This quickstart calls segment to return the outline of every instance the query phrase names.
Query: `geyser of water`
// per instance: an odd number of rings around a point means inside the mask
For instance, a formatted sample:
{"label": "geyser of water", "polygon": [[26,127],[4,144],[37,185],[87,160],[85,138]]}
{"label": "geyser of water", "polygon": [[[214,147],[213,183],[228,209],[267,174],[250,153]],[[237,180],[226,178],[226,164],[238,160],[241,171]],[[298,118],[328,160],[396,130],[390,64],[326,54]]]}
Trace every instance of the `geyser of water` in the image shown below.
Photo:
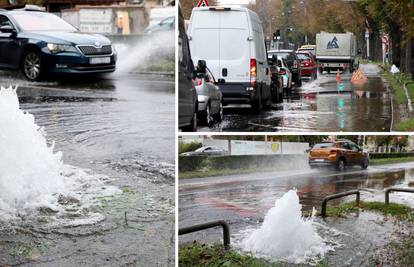
{"label": "geyser of water", "polygon": [[35,123],[34,116],[20,109],[16,89],[10,88],[0,88],[0,214],[0,220],[16,217],[17,213],[21,215],[38,208],[47,208],[58,212],[64,210],[58,202],[62,202],[62,198],[75,199],[77,203],[82,198],[80,194],[85,194],[84,199],[91,200],[93,196],[101,193],[106,194],[111,194],[116,192],[105,187],[100,179],[95,176],[89,174],[85,171],[68,165],[64,165],[62,161],[62,154],[54,151],[54,143],[50,147],[47,143],[45,131]]}
{"label": "geyser of water", "polygon": [[281,198],[275,201],[275,206],[268,211],[261,226],[257,229],[250,233],[248,237],[241,241],[241,245],[242,249],[253,253],[260,257],[275,261],[285,261],[295,263],[302,263],[313,260],[324,256],[327,251],[332,250],[332,247],[326,245],[322,237],[319,236],[313,224],[313,220],[314,214],[308,219],[302,217],[302,207],[299,202],[299,198],[294,190],[290,190]]}

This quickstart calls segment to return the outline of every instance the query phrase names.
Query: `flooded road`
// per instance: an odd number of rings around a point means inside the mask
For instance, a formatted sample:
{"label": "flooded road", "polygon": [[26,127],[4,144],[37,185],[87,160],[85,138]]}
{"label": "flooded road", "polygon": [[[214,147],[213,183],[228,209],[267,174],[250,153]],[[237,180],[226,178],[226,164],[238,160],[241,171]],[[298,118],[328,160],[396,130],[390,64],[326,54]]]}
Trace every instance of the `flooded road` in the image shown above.
{"label": "flooded road", "polygon": [[16,219],[3,221],[0,217],[0,266],[24,264],[32,266],[99,266],[129,265],[138,266],[174,266],[174,134],[174,77],[152,76],[142,76],[131,74],[116,74],[94,79],[90,77],[73,77],[56,81],[29,83],[22,79],[15,73],[4,72],[0,82],[1,86],[20,85],[17,91],[22,109],[34,115],[36,124],[45,128],[48,143],[55,143],[55,151],[63,151],[63,163],[74,167],[68,177],[85,173],[104,184],[94,189],[90,183],[85,183],[84,191],[91,191],[110,186],[117,189],[120,193],[96,197],[87,201],[59,196],[59,202],[64,208],[64,212],[58,213],[49,209],[40,209],[30,214],[18,214]]}
{"label": "flooded road", "polygon": [[224,108],[224,121],[209,128],[201,126],[197,131],[333,131],[358,131],[385,132],[390,131],[392,117],[391,98],[380,78],[378,66],[370,65],[361,65],[361,69],[368,75],[368,83],[361,86],[356,86],[350,83],[351,74],[341,74],[341,83],[336,82],[335,74],[319,74],[318,79],[313,81],[305,80],[302,87],[294,89],[292,96],[285,98],[282,104],[273,104],[271,109],[263,112],[259,115],[250,114],[249,106],[231,105]]}
{"label": "flooded road", "polygon": [[[298,166],[295,171],[272,172],[180,180],[179,189],[179,226],[183,227],[216,220],[224,220],[229,223],[233,240],[232,244],[237,248],[237,243],[245,237],[245,233],[250,229],[258,227],[263,221],[265,215],[275,204],[275,200],[280,199],[289,189],[296,189],[304,211],[310,212],[314,206],[319,211],[324,196],[355,189],[363,190],[361,199],[374,198],[383,201],[384,196],[383,189],[396,185],[405,184],[414,180],[414,163],[376,166],[370,166],[366,171],[359,168],[350,168],[341,173],[330,169],[311,170],[304,166]],[[347,219],[329,218],[325,220],[316,217],[316,223],[321,236],[339,247],[333,252],[328,254],[327,258],[332,266],[353,266],[366,263],[375,255],[376,248],[386,243],[388,236],[392,234],[395,229],[391,218],[384,221],[382,217],[372,213],[364,213]],[[193,234],[180,236],[180,243],[195,241],[212,243],[217,242],[222,238],[220,229],[211,229]],[[329,205],[339,204],[341,201],[354,200],[354,195],[335,201],[331,201]],[[355,254],[355,251],[367,252]],[[343,264],[346,260],[350,264]]]}

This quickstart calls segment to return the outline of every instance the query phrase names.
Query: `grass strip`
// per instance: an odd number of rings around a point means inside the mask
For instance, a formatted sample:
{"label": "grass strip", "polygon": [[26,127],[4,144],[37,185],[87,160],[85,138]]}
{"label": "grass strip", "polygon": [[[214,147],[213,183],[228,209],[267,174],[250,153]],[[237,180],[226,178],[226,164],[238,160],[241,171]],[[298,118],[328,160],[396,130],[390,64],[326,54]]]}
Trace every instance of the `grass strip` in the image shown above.
{"label": "grass strip", "polygon": [[332,207],[327,207],[327,217],[344,217],[351,213],[357,212],[360,210],[365,211],[363,210],[374,211],[379,212],[385,215],[393,216],[399,220],[403,220],[414,221],[414,210],[406,205],[395,203],[389,203],[387,206],[384,202],[370,201],[360,201],[359,207],[357,206],[355,201],[343,203],[338,206]]}
{"label": "grass strip", "polygon": [[414,157],[401,157],[397,158],[386,158],[374,159],[370,159],[370,165],[381,165],[386,164],[401,163],[414,161]]}
{"label": "grass strip", "polygon": [[[210,245],[194,243],[192,245],[180,247],[179,254],[179,267],[191,267],[195,266],[214,267],[222,266],[231,267],[244,267],[248,266],[253,267],[260,267],[265,266],[272,267],[293,266],[283,263],[272,263],[262,259],[256,258],[249,254],[243,255],[236,251],[232,250],[224,250],[223,246],[217,244],[215,245]],[[324,261],[316,265],[316,267],[323,267],[328,266]],[[306,266],[304,265],[293,265],[296,266]]]}

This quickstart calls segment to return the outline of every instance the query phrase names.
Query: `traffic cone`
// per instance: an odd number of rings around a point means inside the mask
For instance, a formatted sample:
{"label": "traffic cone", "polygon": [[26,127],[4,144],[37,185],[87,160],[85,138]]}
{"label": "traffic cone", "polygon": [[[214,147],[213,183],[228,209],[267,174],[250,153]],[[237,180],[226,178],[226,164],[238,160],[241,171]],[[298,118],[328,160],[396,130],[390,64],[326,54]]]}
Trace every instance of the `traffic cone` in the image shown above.
{"label": "traffic cone", "polygon": [[341,77],[339,72],[339,68],[337,71],[336,78],[337,83],[339,83],[341,81]]}

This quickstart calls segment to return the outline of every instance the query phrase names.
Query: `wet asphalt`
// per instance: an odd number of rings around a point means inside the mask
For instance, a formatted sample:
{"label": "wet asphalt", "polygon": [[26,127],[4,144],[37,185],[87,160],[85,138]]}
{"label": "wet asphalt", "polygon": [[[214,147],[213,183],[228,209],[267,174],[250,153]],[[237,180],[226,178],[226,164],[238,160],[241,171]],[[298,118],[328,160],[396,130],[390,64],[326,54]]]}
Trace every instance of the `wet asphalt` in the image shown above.
{"label": "wet asphalt", "polygon": [[[174,134],[174,78],[169,76],[128,74],[113,74],[99,77],[81,76],[62,77],[35,83],[26,82],[17,72],[1,72],[0,86],[18,85],[17,91],[22,109],[34,115],[36,123],[47,131],[47,139],[49,143],[55,142],[55,151],[63,151],[63,163],[87,170],[92,173],[108,176],[108,183],[121,189],[123,193],[117,197],[99,199],[99,205],[91,205],[82,219],[93,223],[80,224],[56,225],[50,227],[51,220],[47,213],[17,221],[0,223],[0,265],[57,266],[117,266],[121,265],[146,266],[174,266]],[[92,216],[99,215],[105,219],[94,222]],[[70,212],[65,220],[71,222]]]}
{"label": "wet asphalt", "polygon": [[382,81],[378,68],[372,65],[360,65],[362,69],[368,77],[368,83],[361,85],[355,85],[350,82],[352,74],[340,72],[341,80],[338,84],[336,80],[336,74],[319,73],[317,80],[304,79],[301,87],[294,86],[293,92],[289,96],[285,95],[283,103],[275,104],[268,110],[264,110],[258,115],[252,114],[248,105],[229,105],[224,108],[224,118],[221,123],[217,123],[211,127],[200,126],[197,131],[204,132],[224,132],[233,131],[262,132],[266,131],[293,132],[303,131],[310,132],[335,132],[339,131],[348,132],[389,132],[391,127],[392,115],[391,97]]}
{"label": "wet asphalt", "polygon": [[[295,170],[278,172],[269,172],[179,180],[179,228],[217,220],[224,220],[230,224],[232,243],[237,250],[238,243],[245,237],[246,231],[260,226],[268,210],[274,206],[276,200],[289,190],[296,189],[303,211],[310,212],[314,208],[320,211],[323,198],[332,194],[358,189],[362,192],[361,199],[376,197],[383,199],[385,188],[410,182],[414,180],[414,164],[410,163],[400,164],[371,166],[366,170],[362,170],[358,167],[349,167],[343,172],[339,172],[329,169],[311,169],[307,166],[297,166]],[[396,237],[395,230],[397,225],[400,232],[404,232],[392,218],[387,218],[368,211],[345,218],[328,218],[324,220],[318,217],[316,221],[319,234],[337,246],[336,250],[329,253],[325,259],[332,266],[368,266],[372,264],[372,260],[378,257],[377,252],[387,244],[392,236]],[[201,243],[218,243],[223,241],[220,228],[216,228],[178,237],[181,245],[195,240]],[[335,205],[345,201],[355,200],[355,196],[350,196],[339,200],[332,200],[328,205]]]}

